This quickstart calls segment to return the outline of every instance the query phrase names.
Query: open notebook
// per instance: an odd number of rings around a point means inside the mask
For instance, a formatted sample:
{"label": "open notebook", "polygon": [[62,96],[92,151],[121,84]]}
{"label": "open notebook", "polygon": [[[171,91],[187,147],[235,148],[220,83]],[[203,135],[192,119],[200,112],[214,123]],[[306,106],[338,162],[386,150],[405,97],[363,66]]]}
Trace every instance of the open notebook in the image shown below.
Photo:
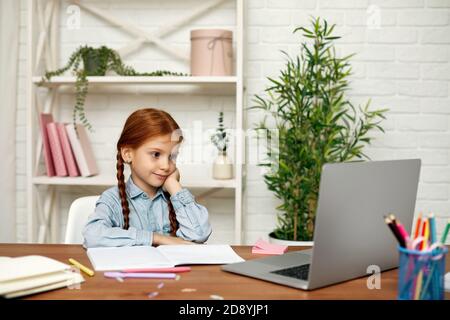
{"label": "open notebook", "polygon": [[0,257],[0,297],[9,298],[13,298],[65,287],[69,288],[84,281],[84,279],[78,272],[73,272],[70,266],[47,257],[32,255],[12,258],[10,257]]}
{"label": "open notebook", "polygon": [[117,247],[88,248],[87,252],[88,256],[93,266],[96,271],[117,270],[162,267],[173,267],[177,265],[196,264],[227,264],[245,261],[237,255],[229,245],[199,245],[161,245],[157,247],[147,246]]}

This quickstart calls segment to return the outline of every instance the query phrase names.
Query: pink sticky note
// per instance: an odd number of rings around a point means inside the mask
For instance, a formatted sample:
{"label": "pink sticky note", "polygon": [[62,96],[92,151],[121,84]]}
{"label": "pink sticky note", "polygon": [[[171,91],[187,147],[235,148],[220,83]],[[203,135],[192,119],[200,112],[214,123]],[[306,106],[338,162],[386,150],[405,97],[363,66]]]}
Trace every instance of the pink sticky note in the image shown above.
{"label": "pink sticky note", "polygon": [[280,255],[284,253],[282,252],[272,252],[264,250],[254,247],[252,249],[252,254],[257,254],[274,255]]}
{"label": "pink sticky note", "polygon": [[287,246],[280,245],[274,244],[269,243],[261,239],[259,239],[255,246],[261,248],[261,249],[269,251],[284,252],[287,250]]}
{"label": "pink sticky note", "polygon": [[273,254],[282,254],[287,251],[287,246],[279,245],[275,244],[271,244],[261,239],[259,239],[253,247],[252,249],[252,253]]}

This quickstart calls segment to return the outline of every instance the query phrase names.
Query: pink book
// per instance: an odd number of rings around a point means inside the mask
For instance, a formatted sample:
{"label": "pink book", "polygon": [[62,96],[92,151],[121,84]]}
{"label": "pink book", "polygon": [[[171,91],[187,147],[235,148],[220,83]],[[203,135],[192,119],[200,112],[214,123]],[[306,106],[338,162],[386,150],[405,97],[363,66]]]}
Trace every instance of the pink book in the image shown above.
{"label": "pink book", "polygon": [[65,124],[61,123],[56,123],[59,136],[66,166],[69,174],[69,176],[74,177],[80,176],[80,173],[74,156],[73,151],[68,138],[66,129]]}
{"label": "pink book", "polygon": [[43,146],[44,160],[46,168],[47,176],[51,177],[56,175],[53,161],[51,153],[49,141],[46,127],[48,123],[53,122],[53,119],[52,114],[41,113],[40,116],[40,127],[42,139]]}
{"label": "pink book", "polygon": [[77,132],[72,124],[66,124],[66,129],[75,158],[82,176],[85,177],[92,176],[98,174],[98,170],[92,148],[87,134],[84,126],[80,125],[77,125]]}
{"label": "pink book", "polygon": [[55,122],[47,123],[47,129],[50,147],[57,177],[58,176],[63,177],[68,175],[68,174],[63,154],[63,152],[57,128],[57,124]]}

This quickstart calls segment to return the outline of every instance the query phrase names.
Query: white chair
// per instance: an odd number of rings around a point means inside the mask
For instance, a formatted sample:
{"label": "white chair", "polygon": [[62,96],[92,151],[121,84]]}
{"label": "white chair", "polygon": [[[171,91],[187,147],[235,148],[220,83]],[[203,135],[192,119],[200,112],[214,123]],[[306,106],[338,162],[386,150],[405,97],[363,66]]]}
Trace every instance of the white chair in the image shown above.
{"label": "white chair", "polygon": [[65,240],[65,244],[83,244],[83,239],[82,232],[84,227],[88,220],[89,215],[94,212],[95,208],[95,204],[100,196],[89,196],[76,199],[71,205],[69,211],[66,229]]}

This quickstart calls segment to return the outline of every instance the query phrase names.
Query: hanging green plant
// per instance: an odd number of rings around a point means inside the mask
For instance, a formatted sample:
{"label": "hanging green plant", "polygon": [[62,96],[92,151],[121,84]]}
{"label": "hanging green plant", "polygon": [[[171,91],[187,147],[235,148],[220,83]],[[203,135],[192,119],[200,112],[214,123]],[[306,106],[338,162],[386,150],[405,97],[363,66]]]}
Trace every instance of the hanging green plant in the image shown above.
{"label": "hanging green plant", "polygon": [[[131,67],[124,64],[118,53],[114,50],[105,46],[95,48],[88,46],[81,46],[70,56],[69,60],[65,66],[57,70],[46,72],[40,84],[42,85],[45,81],[49,81],[52,77],[61,75],[70,69],[76,77],[75,89],[76,93],[76,99],[73,111],[73,123],[76,129],[77,117],[85,127],[92,131],[92,127],[86,117],[84,107],[85,101],[88,91],[88,76],[105,76],[106,72],[112,71],[121,76],[188,76],[188,74],[168,71],[164,70],[159,70],[151,72],[137,72]],[[83,67],[79,66],[83,61]]]}
{"label": "hanging green plant", "polygon": [[301,31],[306,40],[301,46],[299,54],[293,58],[287,55],[287,61],[278,78],[268,78],[271,84],[266,90],[267,96],[255,95],[255,105],[249,109],[258,109],[275,121],[276,137],[272,137],[272,127],[266,123],[266,117],[255,128],[269,134],[269,139],[277,139],[278,143],[275,147],[268,147],[267,160],[259,165],[269,169],[264,176],[264,180],[268,187],[283,203],[279,206],[278,225],[273,233],[277,239],[300,241],[309,241],[313,239],[313,235],[320,179],[322,167],[325,163],[343,162],[368,158],[363,151],[364,146],[369,145],[372,139],[369,133],[373,130],[384,131],[380,124],[387,109],[369,110],[370,99],[363,107],[355,108],[346,96],[349,85],[348,78],[351,74],[350,59],[352,55],[341,57],[335,55],[334,41],[341,38],[332,34],[335,26],[328,25],[326,21],[318,18],[311,21],[311,29],[300,27],[293,32]]}

